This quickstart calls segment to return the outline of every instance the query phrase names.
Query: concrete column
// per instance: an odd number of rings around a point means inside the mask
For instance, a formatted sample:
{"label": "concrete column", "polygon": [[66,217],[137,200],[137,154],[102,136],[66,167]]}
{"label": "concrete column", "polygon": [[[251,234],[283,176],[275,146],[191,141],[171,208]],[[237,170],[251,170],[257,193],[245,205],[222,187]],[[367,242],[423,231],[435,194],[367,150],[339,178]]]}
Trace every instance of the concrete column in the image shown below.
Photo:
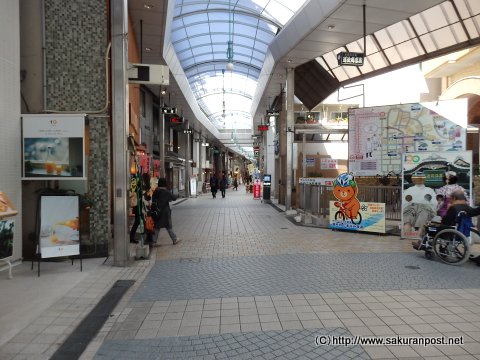
{"label": "concrete column", "polygon": [[160,165],[160,169],[159,173],[160,177],[165,177],[165,115],[162,110],[160,117],[159,126],[159,147]]}
{"label": "concrete column", "polygon": [[[190,162],[191,158],[191,153],[190,134],[186,133],[188,134],[184,134],[185,136],[185,196],[186,198],[190,197],[191,192],[190,189],[190,181],[191,171],[192,167]],[[188,129],[189,127],[189,120],[185,121],[185,128]]]}
{"label": "concrete column", "polygon": [[286,210],[290,210],[292,202],[291,200],[292,192],[292,184],[293,162],[293,151],[294,128],[294,68],[287,68],[286,95],[286,172],[287,170],[286,179],[286,197],[285,206]]}
{"label": "concrete column", "polygon": [[128,51],[128,44],[127,35],[128,29],[127,20],[128,13],[127,4],[127,0],[117,0],[111,2],[112,44],[112,119],[113,174],[113,242],[114,266],[125,266],[129,260],[128,247],[129,239],[127,235],[128,231],[127,211],[128,185],[128,150],[127,145],[128,129],[128,91],[126,71],[128,61],[127,57]]}

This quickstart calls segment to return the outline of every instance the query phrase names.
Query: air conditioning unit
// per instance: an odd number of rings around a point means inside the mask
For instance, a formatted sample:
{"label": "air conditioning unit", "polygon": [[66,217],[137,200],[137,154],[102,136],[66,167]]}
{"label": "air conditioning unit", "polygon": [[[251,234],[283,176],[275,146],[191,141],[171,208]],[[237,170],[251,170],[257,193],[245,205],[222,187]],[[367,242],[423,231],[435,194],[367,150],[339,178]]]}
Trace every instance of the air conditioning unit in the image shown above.
{"label": "air conditioning unit", "polygon": [[147,64],[140,64],[130,63],[127,70],[127,74],[129,83],[148,84],[165,85],[165,86],[169,85],[169,70],[168,66],[161,65]]}

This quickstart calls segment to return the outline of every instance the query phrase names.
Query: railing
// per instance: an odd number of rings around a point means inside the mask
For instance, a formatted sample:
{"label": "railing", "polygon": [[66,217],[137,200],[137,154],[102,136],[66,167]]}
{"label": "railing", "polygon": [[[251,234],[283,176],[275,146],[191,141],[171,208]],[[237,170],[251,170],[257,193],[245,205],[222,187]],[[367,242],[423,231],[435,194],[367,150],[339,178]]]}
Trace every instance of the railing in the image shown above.
{"label": "railing", "polygon": [[[385,220],[401,221],[401,186],[372,186],[360,185],[357,197],[361,202],[372,202],[385,203]],[[300,194],[300,204],[299,208],[306,212],[318,217],[329,218],[329,205],[330,201],[337,201],[333,194],[333,186],[321,185],[299,184]]]}

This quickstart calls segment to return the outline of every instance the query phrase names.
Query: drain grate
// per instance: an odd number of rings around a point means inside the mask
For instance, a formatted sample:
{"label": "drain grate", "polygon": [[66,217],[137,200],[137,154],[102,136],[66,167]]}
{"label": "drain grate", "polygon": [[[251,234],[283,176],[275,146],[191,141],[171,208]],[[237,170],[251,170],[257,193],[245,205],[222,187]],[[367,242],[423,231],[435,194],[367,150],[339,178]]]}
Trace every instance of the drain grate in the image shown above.
{"label": "drain grate", "polygon": [[285,230],[283,229],[290,229],[286,227],[283,227],[279,229]]}
{"label": "drain grate", "polygon": [[410,269],[417,270],[421,268],[418,266],[408,265],[406,266],[405,267],[405,268]]}

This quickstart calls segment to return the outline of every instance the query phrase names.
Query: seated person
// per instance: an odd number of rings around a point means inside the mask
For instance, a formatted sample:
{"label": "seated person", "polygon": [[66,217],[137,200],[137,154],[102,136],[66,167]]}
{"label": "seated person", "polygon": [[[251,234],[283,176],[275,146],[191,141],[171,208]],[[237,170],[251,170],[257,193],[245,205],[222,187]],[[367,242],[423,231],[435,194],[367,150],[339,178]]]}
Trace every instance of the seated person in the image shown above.
{"label": "seated person", "polygon": [[[467,200],[465,193],[461,190],[457,190],[451,193],[451,202],[445,215],[442,219],[440,224],[440,228],[442,227],[446,228],[448,227],[455,226],[458,213],[464,211],[469,218],[474,217],[480,215],[480,207],[474,208],[468,205]],[[419,250],[421,245],[421,240],[413,241],[412,244],[413,248]]]}
{"label": "seated person", "polygon": [[467,204],[467,199],[465,193],[461,190],[457,190],[451,193],[451,202],[444,217],[442,219],[442,225],[455,226],[455,222],[458,214],[461,211],[465,211],[468,217],[474,217],[480,215],[480,207],[473,208]]}

